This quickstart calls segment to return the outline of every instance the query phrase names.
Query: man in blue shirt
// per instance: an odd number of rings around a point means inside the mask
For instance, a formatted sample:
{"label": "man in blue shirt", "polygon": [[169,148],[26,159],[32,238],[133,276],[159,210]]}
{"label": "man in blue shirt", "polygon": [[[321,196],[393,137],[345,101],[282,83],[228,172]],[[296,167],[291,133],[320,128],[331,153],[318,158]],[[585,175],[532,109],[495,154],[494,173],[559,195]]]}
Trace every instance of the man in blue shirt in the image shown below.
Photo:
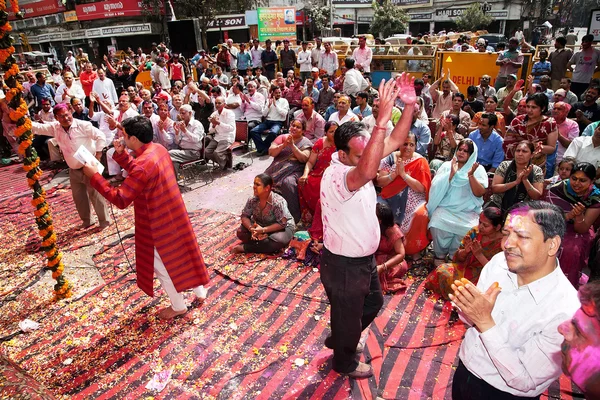
{"label": "man in blue shirt", "polygon": [[472,132],[469,137],[477,146],[478,152],[477,162],[485,168],[489,172],[494,172],[501,162],[504,160],[505,156],[503,149],[503,139],[494,129],[497,124],[497,116],[491,113],[489,114],[482,114],[478,129]]}
{"label": "man in blue shirt", "polygon": [[50,85],[46,83],[46,75],[42,72],[37,72],[35,76],[37,80],[36,84],[32,85],[30,88],[30,92],[34,97],[36,101],[35,112],[37,113],[41,108],[42,100],[45,99],[50,98],[51,104],[54,105],[55,93],[53,89]]}
{"label": "man in blue shirt", "polygon": [[423,103],[422,98],[418,98],[416,103],[415,103],[413,115],[413,120],[412,124],[410,128],[410,132],[414,134],[416,139],[416,152],[420,154],[425,157],[427,157],[428,151],[428,147],[431,140],[431,131],[428,125],[418,118],[421,114],[421,107]]}
{"label": "man in blue shirt", "polygon": [[359,92],[356,97],[357,106],[351,111],[355,114],[362,120],[364,118],[372,115],[372,109],[370,105],[369,107],[368,101],[369,95],[365,92]]}

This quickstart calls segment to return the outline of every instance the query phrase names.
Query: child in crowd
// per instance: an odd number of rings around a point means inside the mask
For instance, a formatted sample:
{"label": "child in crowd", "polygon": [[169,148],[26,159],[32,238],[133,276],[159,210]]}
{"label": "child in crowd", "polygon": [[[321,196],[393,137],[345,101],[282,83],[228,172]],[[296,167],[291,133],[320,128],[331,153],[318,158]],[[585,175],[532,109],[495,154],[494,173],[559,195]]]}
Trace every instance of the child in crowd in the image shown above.
{"label": "child in crowd", "polygon": [[558,173],[551,178],[546,180],[545,183],[546,186],[552,185],[556,183],[569,178],[574,167],[575,167],[576,161],[573,157],[565,157],[558,165],[557,172]]}

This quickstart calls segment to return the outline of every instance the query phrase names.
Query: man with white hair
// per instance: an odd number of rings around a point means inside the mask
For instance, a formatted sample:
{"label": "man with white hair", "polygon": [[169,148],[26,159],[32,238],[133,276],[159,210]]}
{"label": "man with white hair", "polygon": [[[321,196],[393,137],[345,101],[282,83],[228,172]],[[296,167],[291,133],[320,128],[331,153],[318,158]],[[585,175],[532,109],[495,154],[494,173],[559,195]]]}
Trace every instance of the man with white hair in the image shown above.
{"label": "man with white hair", "polygon": [[218,164],[221,169],[227,169],[228,155],[227,149],[234,142],[236,130],[235,115],[231,110],[225,108],[225,98],[219,95],[215,100],[215,110],[208,120],[210,121],[209,134],[210,140],[206,146],[205,157],[207,160],[211,160]]}
{"label": "man with white hair", "polygon": [[261,123],[265,109],[266,103],[264,96],[257,92],[257,85],[255,81],[251,81],[247,84],[248,94],[241,94],[242,103],[241,106],[245,118],[248,124],[248,129],[249,131]]}
{"label": "man with white hair", "polygon": [[199,160],[202,156],[203,139],[205,135],[204,128],[200,122],[194,118],[194,114],[190,105],[186,104],[181,106],[180,111],[181,121],[175,122],[173,126],[175,133],[174,143],[178,149],[170,150],[169,153],[175,170],[177,173],[180,163],[191,161]]}
{"label": "man with white hair", "polygon": [[65,65],[69,67],[73,73],[73,74],[77,74],[77,63],[76,59],[73,55],[73,53],[72,51],[68,51],[67,54],[67,56],[65,60]]}
{"label": "man with white hair", "polygon": [[56,104],[67,103],[65,104],[70,104],[71,98],[75,97],[80,99],[80,100],[84,101],[86,96],[80,84],[74,80],[74,74],[71,72],[65,72],[63,77],[64,83],[60,85],[56,92],[55,99]]}
{"label": "man with white hair", "polygon": [[172,96],[172,108],[170,111],[170,117],[173,121],[177,121],[178,119],[179,112],[180,108],[183,104],[183,98],[182,94],[176,94]]}
{"label": "man with white hair", "polygon": [[237,64],[237,58],[239,51],[236,47],[233,46],[233,40],[228,38],[226,42],[230,57],[230,63],[229,61],[230,69],[236,68]]}

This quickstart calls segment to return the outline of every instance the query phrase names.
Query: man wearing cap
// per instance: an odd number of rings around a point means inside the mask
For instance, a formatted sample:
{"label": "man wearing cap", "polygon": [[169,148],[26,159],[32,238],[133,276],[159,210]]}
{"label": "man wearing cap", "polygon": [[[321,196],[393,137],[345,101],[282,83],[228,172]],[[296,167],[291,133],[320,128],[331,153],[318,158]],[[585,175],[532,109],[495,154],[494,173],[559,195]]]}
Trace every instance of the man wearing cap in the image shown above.
{"label": "man wearing cap", "polygon": [[261,53],[261,60],[266,77],[270,81],[274,79],[275,75],[275,71],[278,60],[277,54],[275,52],[271,47],[271,40],[267,39],[265,42],[266,49]]}
{"label": "man wearing cap", "polygon": [[[311,76],[312,63],[311,52],[307,50],[308,44],[306,41],[302,41],[302,50],[298,51],[297,61],[299,65],[300,72],[300,76],[303,82],[305,82],[307,78]],[[317,71],[318,73],[318,68]]]}
{"label": "man wearing cap", "polygon": [[498,108],[504,108],[504,111],[507,113],[512,110],[516,110],[517,106],[523,95],[522,91],[518,90],[513,97],[511,103],[508,105],[509,109],[505,109],[504,100],[510,92],[514,89],[517,78],[516,74],[509,74],[506,79],[506,86],[499,89],[497,93],[498,104]]}
{"label": "man wearing cap", "polygon": [[507,84],[507,75],[516,74],[523,64],[523,55],[518,50],[519,40],[513,37],[509,40],[508,49],[506,51],[499,53],[496,63],[500,68],[495,84],[495,89],[498,90]]}
{"label": "man wearing cap", "polygon": [[66,59],[64,64],[70,68],[73,73],[73,74],[77,74],[77,61],[75,57],[73,56],[73,52],[68,50]]}

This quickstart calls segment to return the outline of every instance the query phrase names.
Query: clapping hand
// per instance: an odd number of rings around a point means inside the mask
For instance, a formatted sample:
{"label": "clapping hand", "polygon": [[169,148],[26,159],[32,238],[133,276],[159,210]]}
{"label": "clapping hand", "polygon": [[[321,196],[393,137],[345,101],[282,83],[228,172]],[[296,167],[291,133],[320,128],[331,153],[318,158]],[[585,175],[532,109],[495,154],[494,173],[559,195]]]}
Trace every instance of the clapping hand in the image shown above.
{"label": "clapping hand", "polygon": [[470,282],[466,284],[456,280],[451,286],[453,293],[448,295],[450,299],[469,320],[473,322],[480,332],[484,332],[496,325],[491,314],[497,298],[501,291],[501,289],[496,282],[491,285],[485,293],[480,292],[478,288]]}
{"label": "clapping hand", "polygon": [[471,244],[471,250],[472,252],[475,256],[483,254],[483,250],[481,244],[482,243],[478,240],[474,240]]}
{"label": "clapping hand", "polygon": [[458,162],[456,156],[454,156],[451,161],[451,173],[450,171],[451,177],[458,171]]}
{"label": "clapping hand", "polygon": [[519,79],[516,83],[514,87],[515,92],[516,91],[520,91],[522,89],[525,82],[523,79]]}
{"label": "clapping hand", "polygon": [[478,162],[475,162],[472,166],[469,172],[468,171],[468,175],[472,176],[480,165]]}
{"label": "clapping hand", "polygon": [[403,180],[405,177],[405,172],[404,163],[400,157],[399,157],[396,163],[396,175],[402,178]]}
{"label": "clapping hand", "polygon": [[529,165],[529,166],[520,172],[517,178],[517,182],[520,183],[521,183],[525,180],[527,180],[529,175],[530,175],[533,170],[533,165]]}
{"label": "clapping hand", "polygon": [[294,142],[293,137],[290,133],[285,139],[284,142],[284,146],[286,147],[291,146]]}

